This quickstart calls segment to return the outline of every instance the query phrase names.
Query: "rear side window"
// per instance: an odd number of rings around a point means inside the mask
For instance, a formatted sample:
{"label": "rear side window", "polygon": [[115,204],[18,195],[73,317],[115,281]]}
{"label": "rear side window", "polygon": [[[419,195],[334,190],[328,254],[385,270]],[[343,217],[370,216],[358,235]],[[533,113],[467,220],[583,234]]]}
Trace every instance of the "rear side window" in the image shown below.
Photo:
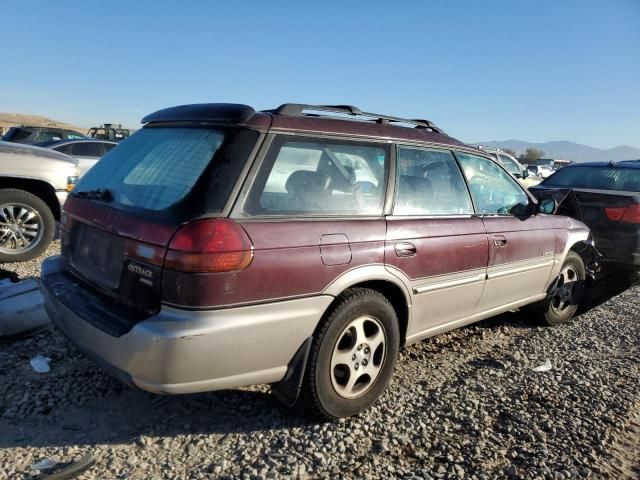
{"label": "rear side window", "polygon": [[115,203],[147,210],[161,210],[171,207],[187,195],[221,146],[226,135],[221,131],[212,129],[186,128],[144,128],[121,144],[118,148],[106,155],[79,181],[74,190],[78,192],[99,189],[111,190]]}
{"label": "rear side window", "polygon": [[432,150],[400,147],[398,151],[396,193],[396,199],[394,209],[394,215],[445,215],[474,214],[470,197],[459,168],[452,153],[448,151]]}
{"label": "rear side window", "polygon": [[93,142],[81,142],[79,143],[72,144],[72,155],[79,156],[94,157],[98,157],[102,156],[100,144]]}
{"label": "rear side window", "polygon": [[57,147],[55,147],[54,150],[55,150],[68,155],[72,155],[72,149],[73,145],[71,144],[66,144],[68,145],[64,145]]}
{"label": "rear side window", "polygon": [[37,143],[49,141],[55,141],[62,140],[64,135],[59,132],[51,131],[41,131],[37,133],[35,140],[36,144]]}
{"label": "rear side window", "polygon": [[249,195],[245,209],[251,215],[333,215],[338,214],[381,215],[384,201],[388,166],[388,146],[366,143],[282,136],[275,139],[267,154]]}
{"label": "rear side window", "polygon": [[604,166],[592,167],[566,167],[559,170],[541,184],[547,186],[567,187],[610,190],[640,192],[640,169],[626,168],[620,168]]}

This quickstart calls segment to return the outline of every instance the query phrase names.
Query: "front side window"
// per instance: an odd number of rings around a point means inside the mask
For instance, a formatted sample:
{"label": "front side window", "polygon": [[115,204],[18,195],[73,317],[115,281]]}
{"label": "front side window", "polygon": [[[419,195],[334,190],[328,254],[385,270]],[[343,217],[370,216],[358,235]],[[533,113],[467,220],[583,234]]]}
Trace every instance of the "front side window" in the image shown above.
{"label": "front side window", "polygon": [[396,197],[394,209],[394,215],[446,215],[473,214],[472,204],[460,170],[453,155],[450,151],[431,150],[403,147],[399,147],[398,152],[396,190]]}
{"label": "front side window", "polygon": [[381,215],[385,194],[388,165],[388,147],[359,142],[350,142],[290,136],[275,138],[266,156],[248,198],[245,210],[252,215],[333,215],[338,214]]}
{"label": "front side window", "polygon": [[458,152],[456,155],[461,165],[479,214],[510,214],[518,208],[526,207],[529,202],[529,198],[515,180],[491,160],[471,154]]}

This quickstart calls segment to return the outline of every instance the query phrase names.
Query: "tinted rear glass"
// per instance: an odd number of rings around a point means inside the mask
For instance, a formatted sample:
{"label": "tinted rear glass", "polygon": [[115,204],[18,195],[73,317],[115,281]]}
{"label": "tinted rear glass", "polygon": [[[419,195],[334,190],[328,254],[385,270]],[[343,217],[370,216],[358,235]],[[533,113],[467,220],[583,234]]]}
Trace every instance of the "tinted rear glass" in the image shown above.
{"label": "tinted rear glass", "polygon": [[16,141],[23,140],[27,138],[31,135],[31,131],[15,127],[11,127],[4,136],[3,139],[7,140]]}
{"label": "tinted rear glass", "polygon": [[608,167],[608,166],[592,167],[566,167],[558,171],[540,185],[551,186],[581,188],[623,191],[640,191],[640,169]]}
{"label": "tinted rear glass", "polygon": [[188,194],[205,170],[225,139],[225,134],[222,130],[195,128],[145,128],[136,133],[102,158],[76,185],[74,192],[88,191],[98,189],[108,189],[113,196],[113,204],[154,211],[164,210],[176,204]]}

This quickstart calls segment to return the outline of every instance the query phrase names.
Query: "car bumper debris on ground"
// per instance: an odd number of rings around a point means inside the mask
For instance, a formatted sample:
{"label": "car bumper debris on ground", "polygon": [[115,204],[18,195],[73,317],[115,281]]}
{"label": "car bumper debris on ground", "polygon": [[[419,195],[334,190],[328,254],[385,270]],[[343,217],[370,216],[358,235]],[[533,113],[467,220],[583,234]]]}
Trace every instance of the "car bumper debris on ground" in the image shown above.
{"label": "car bumper debris on ground", "polygon": [[[280,405],[265,386],[204,394],[164,397],[130,389],[103,372],[96,364],[77,351],[57,330],[49,330],[24,339],[2,343],[0,354],[0,478],[28,479],[39,473],[30,467],[45,458],[64,463],[90,455],[97,463],[78,478],[437,478],[482,479],[505,478],[640,478],[640,286],[607,280],[599,285],[598,297],[581,315],[565,325],[553,328],[538,327],[524,312],[514,312],[420,342],[403,350],[388,389],[375,405],[360,416],[322,424]],[[38,375],[29,364],[37,354],[50,358],[50,373]],[[37,275],[37,261],[11,266],[24,278]]]}

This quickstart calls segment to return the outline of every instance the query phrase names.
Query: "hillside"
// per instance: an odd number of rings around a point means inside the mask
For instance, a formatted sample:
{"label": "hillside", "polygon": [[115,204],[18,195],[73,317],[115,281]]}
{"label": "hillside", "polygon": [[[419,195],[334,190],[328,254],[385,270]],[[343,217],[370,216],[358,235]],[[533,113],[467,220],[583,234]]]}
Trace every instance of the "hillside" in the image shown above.
{"label": "hillside", "polygon": [[87,133],[88,128],[78,126],[36,115],[29,115],[13,113],[4,113],[0,112],[0,126],[6,130],[9,127],[19,125],[50,126],[54,126],[74,130],[80,133]]}
{"label": "hillside", "polygon": [[519,154],[524,152],[527,148],[535,148],[545,152],[545,157],[559,159],[571,160],[576,162],[606,160],[616,161],[623,160],[640,159],[640,148],[625,146],[620,146],[609,149],[601,149],[568,141],[556,141],[541,143],[536,143],[517,140],[508,140],[504,141],[497,141],[475,142],[473,143],[498,148],[508,148],[514,150]]}

